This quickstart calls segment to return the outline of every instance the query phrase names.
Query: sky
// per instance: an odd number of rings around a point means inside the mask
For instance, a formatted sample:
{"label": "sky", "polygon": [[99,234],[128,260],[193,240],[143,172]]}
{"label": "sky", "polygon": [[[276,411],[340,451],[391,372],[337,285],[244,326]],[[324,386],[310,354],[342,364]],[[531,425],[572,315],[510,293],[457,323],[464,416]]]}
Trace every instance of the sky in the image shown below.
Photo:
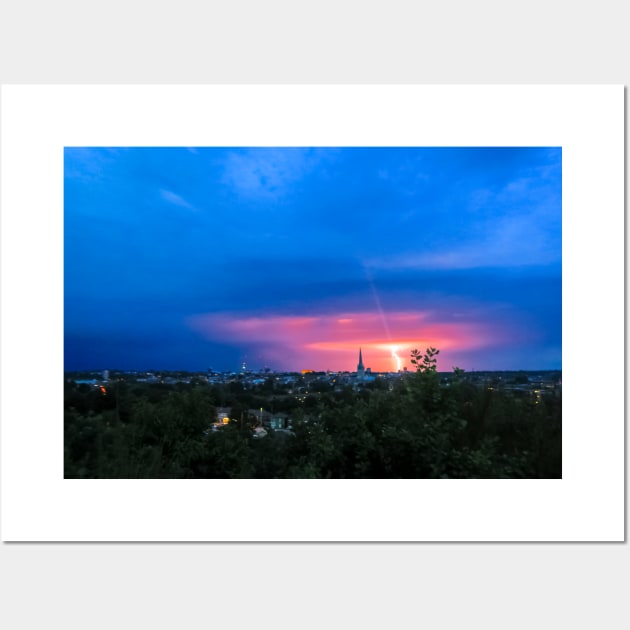
{"label": "sky", "polygon": [[360,348],[365,366],[379,372],[410,368],[410,351],[438,348],[438,371],[561,369],[562,244],[561,239],[562,149],[551,147],[486,148],[328,147],[123,148],[66,147],[64,158],[64,341],[66,370],[199,370],[238,371],[244,361],[249,369],[355,371]]}

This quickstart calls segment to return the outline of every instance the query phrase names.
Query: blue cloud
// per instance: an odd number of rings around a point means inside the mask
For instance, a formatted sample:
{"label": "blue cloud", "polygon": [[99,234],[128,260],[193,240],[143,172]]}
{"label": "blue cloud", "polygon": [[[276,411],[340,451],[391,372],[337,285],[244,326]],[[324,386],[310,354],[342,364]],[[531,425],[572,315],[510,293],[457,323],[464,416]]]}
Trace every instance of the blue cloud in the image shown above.
{"label": "blue cloud", "polygon": [[[118,352],[127,364],[159,359],[161,347],[165,362],[182,361],[182,369],[202,363],[203,343],[184,324],[189,316],[212,312],[324,313],[373,309],[375,288],[386,309],[426,309],[429,303],[445,322],[463,312],[489,318],[509,317],[520,326],[539,331],[539,344],[529,349],[548,364],[561,346],[561,259],[562,153],[558,148],[165,148],[66,148],[65,157],[65,324],[68,369],[106,356],[110,365]],[[229,367],[239,350],[228,342],[215,367]],[[476,367],[499,360],[480,356]],[[131,334],[138,344],[125,343]],[[84,345],[72,340],[90,338]],[[509,347],[500,356],[509,357]]]}

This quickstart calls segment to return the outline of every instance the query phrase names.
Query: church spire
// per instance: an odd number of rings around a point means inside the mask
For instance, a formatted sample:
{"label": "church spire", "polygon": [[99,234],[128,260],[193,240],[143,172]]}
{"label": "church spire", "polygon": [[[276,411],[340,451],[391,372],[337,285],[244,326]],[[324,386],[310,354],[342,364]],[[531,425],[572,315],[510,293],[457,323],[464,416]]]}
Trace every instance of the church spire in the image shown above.
{"label": "church spire", "polygon": [[362,351],[360,347],[359,360],[359,362],[357,368],[357,376],[359,379],[363,379],[365,371],[364,364],[363,366]]}

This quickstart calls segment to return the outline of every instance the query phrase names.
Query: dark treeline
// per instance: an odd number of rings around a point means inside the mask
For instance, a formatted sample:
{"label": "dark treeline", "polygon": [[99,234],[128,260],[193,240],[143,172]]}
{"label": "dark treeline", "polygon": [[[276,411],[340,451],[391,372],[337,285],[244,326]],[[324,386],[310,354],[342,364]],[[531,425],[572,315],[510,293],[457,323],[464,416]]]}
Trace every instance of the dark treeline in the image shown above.
{"label": "dark treeline", "polygon": [[[398,381],[392,389],[374,386],[355,391],[350,388],[330,391],[323,387],[300,404],[294,396],[274,396],[273,378],[255,392],[245,390],[239,383],[211,386],[206,383],[168,385],[125,382],[109,384],[105,393],[96,387],[65,381],[65,478],[561,478],[561,398],[557,396],[519,396],[470,383],[462,371],[458,369],[446,385],[435,370],[435,350],[429,348],[423,356],[415,352],[412,359],[417,371]],[[267,406],[272,399],[277,411],[284,407],[292,416],[292,433],[270,431],[264,438],[254,438],[252,429],[257,419],[248,417],[247,409]],[[231,406],[233,421],[213,432],[211,424],[216,418],[216,406]]]}

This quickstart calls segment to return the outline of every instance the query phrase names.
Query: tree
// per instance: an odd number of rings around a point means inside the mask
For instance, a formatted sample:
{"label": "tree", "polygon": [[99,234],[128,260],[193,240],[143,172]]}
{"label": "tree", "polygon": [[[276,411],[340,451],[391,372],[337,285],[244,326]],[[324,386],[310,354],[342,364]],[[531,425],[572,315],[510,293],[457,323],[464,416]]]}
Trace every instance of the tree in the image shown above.
{"label": "tree", "polygon": [[412,350],[411,355],[411,363],[415,366],[417,371],[421,373],[437,373],[437,355],[439,354],[439,350],[431,347],[426,349],[422,357],[417,349]]}
{"label": "tree", "polygon": [[[359,392],[348,386],[326,392],[327,384],[320,383],[323,392],[307,396],[307,403],[299,404],[295,397],[275,387],[254,396],[239,383],[219,385],[193,384],[167,385],[119,383],[103,392],[97,388],[65,382],[64,468],[66,477],[97,478],[459,478],[559,478],[562,472],[561,398],[552,394],[533,397],[525,388],[521,396],[472,380],[458,367],[450,378],[437,373],[437,349],[430,347],[423,351],[413,350],[410,362],[417,368],[385,389],[363,387]],[[253,439],[246,415],[253,402],[259,407],[291,410],[293,434],[269,432],[265,438]],[[232,407],[234,421],[214,432],[210,427],[216,417],[215,400]],[[318,381],[312,379],[309,385],[311,392]]]}

